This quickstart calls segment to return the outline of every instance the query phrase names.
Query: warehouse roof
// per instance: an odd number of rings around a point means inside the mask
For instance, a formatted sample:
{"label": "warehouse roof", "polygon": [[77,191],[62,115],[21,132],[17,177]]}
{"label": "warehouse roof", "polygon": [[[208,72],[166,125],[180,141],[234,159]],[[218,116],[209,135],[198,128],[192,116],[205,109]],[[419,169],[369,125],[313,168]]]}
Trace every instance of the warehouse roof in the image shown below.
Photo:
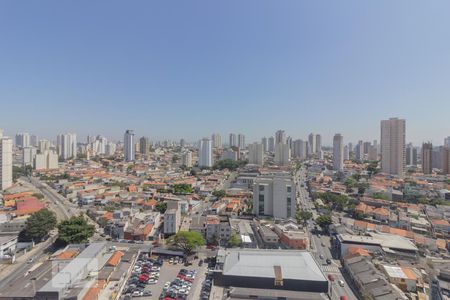
{"label": "warehouse roof", "polygon": [[241,276],[256,277],[275,278],[276,274],[281,275],[282,279],[289,279],[315,281],[325,281],[327,280],[318,265],[309,252],[305,251],[291,250],[273,250],[251,249],[245,249],[233,250],[231,249],[227,251],[223,268],[223,274],[230,276]]}

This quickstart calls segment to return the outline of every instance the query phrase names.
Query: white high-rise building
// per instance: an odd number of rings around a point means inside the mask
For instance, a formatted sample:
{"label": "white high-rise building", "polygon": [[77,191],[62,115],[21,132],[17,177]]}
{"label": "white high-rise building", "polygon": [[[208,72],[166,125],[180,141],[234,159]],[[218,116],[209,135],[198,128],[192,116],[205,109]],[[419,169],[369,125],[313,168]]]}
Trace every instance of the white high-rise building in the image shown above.
{"label": "white high-rise building", "polygon": [[293,143],[293,157],[300,159],[306,159],[308,150],[307,149],[307,142],[300,139],[299,140],[295,140]]}
{"label": "white high-rise building", "polygon": [[267,152],[269,147],[268,146],[268,139],[265,137],[264,136],[261,140],[261,142],[263,146],[263,151],[266,152]]}
{"label": "white high-rise building", "polygon": [[204,138],[200,140],[199,151],[199,167],[207,167],[209,168],[213,166],[212,145],[212,140],[208,138]]}
{"label": "white high-rise building", "polygon": [[30,146],[35,147],[39,146],[38,145],[38,136],[33,134],[30,137]]}
{"label": "white high-rise building", "polygon": [[39,153],[44,153],[42,152],[46,151],[50,149],[50,142],[48,140],[42,139],[43,140],[39,140],[38,145],[38,149]]}
{"label": "white high-rise building", "polygon": [[34,159],[37,153],[37,149],[34,147],[23,147],[22,151],[23,157],[23,166],[32,166],[33,164]]}
{"label": "white high-rise building", "polygon": [[222,139],[220,134],[216,133],[214,133],[211,138],[213,142],[213,147],[216,148],[222,148]]}
{"label": "white high-rise building", "polygon": [[315,138],[316,144],[316,153],[318,157],[322,155],[321,150],[322,152],[322,139],[320,134],[316,134]]}
{"label": "white high-rise building", "polygon": [[275,141],[274,136],[273,138],[272,136],[268,138],[268,151],[270,152],[274,152],[275,148]]}
{"label": "white high-rise building", "polygon": [[230,149],[225,149],[222,153],[221,158],[222,160],[227,159],[229,159],[235,161],[239,160],[239,151],[236,151],[232,148],[228,148]]}
{"label": "white high-rise building", "polygon": [[364,161],[364,149],[363,142],[361,139],[356,146],[355,149],[355,159],[361,162]]}
{"label": "white high-rise building", "polygon": [[34,163],[33,165],[35,170],[53,169],[57,169],[59,167],[58,164],[58,156],[55,152],[46,150],[42,153],[36,154],[34,159]]}
{"label": "white high-rise building", "polygon": [[342,171],[343,169],[344,163],[343,165],[344,157],[343,136],[339,133],[334,135],[333,142],[333,167],[335,171]]}
{"label": "white high-rise building", "polygon": [[264,162],[264,151],[263,146],[262,144],[254,143],[249,145],[249,150],[248,163],[250,164],[262,166]]}
{"label": "white high-rise building", "polygon": [[17,133],[15,139],[16,147],[24,148],[25,147],[29,147],[30,145],[30,138],[29,133]]}
{"label": "white high-rise building", "polygon": [[0,191],[8,188],[12,186],[13,182],[12,170],[13,162],[13,142],[11,138],[7,137],[3,137],[3,132],[4,131],[0,130]]}
{"label": "white high-rise building", "polygon": [[258,216],[271,216],[275,218],[284,218],[294,217],[296,212],[296,197],[295,184],[292,177],[289,173],[278,173],[274,174],[266,175],[258,177],[254,180],[253,199],[253,213]]}
{"label": "white high-rise building", "polygon": [[344,147],[344,160],[349,160],[350,158],[350,154],[349,147],[350,146],[346,145]]}
{"label": "white high-rise building", "polygon": [[189,151],[185,151],[187,152],[182,153],[181,160],[182,165],[183,165],[189,168],[192,167],[192,153]]}
{"label": "white high-rise building", "polygon": [[245,149],[246,146],[245,141],[245,135],[243,134],[238,134],[238,147],[241,149]]}
{"label": "white high-rise building", "polygon": [[105,155],[108,156],[113,156],[115,154],[116,150],[116,144],[112,142],[108,142],[105,148]]}
{"label": "white high-rise building", "polygon": [[390,120],[381,120],[381,164],[382,172],[385,173],[394,175],[403,176],[405,168],[405,139],[406,123],[404,119],[392,118]]}
{"label": "white high-rise building", "polygon": [[316,136],[312,133],[310,133],[308,137],[309,150],[309,154],[311,155],[316,153]]}
{"label": "white high-rise building", "polygon": [[444,141],[444,147],[450,147],[450,136],[449,136],[445,138]]}
{"label": "white high-rise building", "polygon": [[134,134],[133,130],[126,130],[125,134],[124,135],[124,160],[130,162],[135,160],[135,147]]}
{"label": "white high-rise building", "polygon": [[238,145],[236,135],[237,134],[231,133],[230,132],[229,139],[229,147],[239,146]]}
{"label": "white high-rise building", "polygon": [[67,133],[69,134],[61,134],[57,136],[57,146],[59,157],[64,160],[70,159],[72,158],[76,158],[77,154],[77,139],[76,134],[72,133]]}
{"label": "white high-rise building", "polygon": [[290,159],[290,149],[288,145],[280,143],[275,145],[275,156],[274,161],[276,165],[281,166],[289,165]]}
{"label": "white high-rise building", "polygon": [[286,142],[286,135],[284,130],[278,130],[275,134],[275,145],[280,143],[285,144]]}

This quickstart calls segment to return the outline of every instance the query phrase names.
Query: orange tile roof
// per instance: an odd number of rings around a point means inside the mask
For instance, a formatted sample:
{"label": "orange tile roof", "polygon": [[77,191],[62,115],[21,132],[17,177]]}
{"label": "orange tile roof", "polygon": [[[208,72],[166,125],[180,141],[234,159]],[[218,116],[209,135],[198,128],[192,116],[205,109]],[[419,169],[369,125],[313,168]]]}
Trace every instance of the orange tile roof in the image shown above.
{"label": "orange tile roof", "polygon": [[56,255],[56,259],[64,260],[72,258],[78,253],[78,251],[74,249],[70,249],[60,253],[57,257]]}
{"label": "orange tile roof", "polygon": [[417,276],[416,275],[412,270],[413,269],[407,268],[402,268],[403,273],[407,276],[408,279],[413,280],[417,280]]}
{"label": "orange tile roof", "polygon": [[103,214],[102,218],[104,218],[106,220],[112,220],[113,216],[113,213],[111,212],[107,212]]}
{"label": "orange tile roof", "polygon": [[438,249],[445,250],[446,250],[446,241],[443,239],[437,239],[436,241],[436,245]]}
{"label": "orange tile roof", "polygon": [[105,285],[106,282],[103,280],[98,280],[90,287],[86,293],[83,298],[83,300],[97,300],[101,291]]}
{"label": "orange tile roof", "polygon": [[106,264],[112,266],[117,266],[120,262],[121,258],[124,254],[123,252],[119,251],[115,251],[113,255],[109,258]]}

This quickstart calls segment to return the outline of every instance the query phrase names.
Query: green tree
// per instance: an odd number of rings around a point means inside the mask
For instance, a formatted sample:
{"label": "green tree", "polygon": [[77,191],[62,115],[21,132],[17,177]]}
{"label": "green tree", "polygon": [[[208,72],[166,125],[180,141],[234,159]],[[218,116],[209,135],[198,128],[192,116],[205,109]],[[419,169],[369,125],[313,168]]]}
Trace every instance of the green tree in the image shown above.
{"label": "green tree", "polygon": [[156,210],[162,214],[164,214],[167,209],[167,203],[165,202],[158,202],[155,207]]}
{"label": "green tree", "polygon": [[192,187],[190,184],[177,184],[173,185],[173,190],[174,194],[191,194],[193,192]]}
{"label": "green tree", "polygon": [[168,243],[172,246],[183,251],[185,255],[191,254],[199,247],[205,245],[205,241],[203,237],[200,233],[193,231],[179,231],[178,233],[172,236],[168,239]]}
{"label": "green tree", "polygon": [[95,226],[88,223],[84,215],[80,214],[79,216],[74,216],[67,220],[62,221],[58,224],[59,236],[59,240],[65,244],[82,243],[88,242],[89,238],[92,237],[95,231]]}
{"label": "green tree", "polygon": [[306,224],[308,220],[312,219],[313,215],[311,212],[300,209],[301,210],[297,210],[295,217],[296,217],[297,223],[299,223]]}
{"label": "green tree", "polygon": [[57,221],[55,214],[51,211],[45,208],[32,214],[27,220],[24,229],[20,233],[18,238],[22,241],[30,241],[39,242],[48,235],[51,230],[55,228]]}
{"label": "green tree", "polygon": [[226,196],[226,194],[225,190],[214,190],[212,193],[213,196],[218,198],[218,200],[219,200]]}
{"label": "green tree", "polygon": [[331,215],[326,214],[328,215],[323,215],[319,216],[316,220],[316,222],[322,229],[326,231],[328,230],[328,226],[332,224],[332,222]]}
{"label": "green tree", "polygon": [[235,247],[239,247],[241,244],[241,240],[239,236],[235,233],[233,232],[230,236],[230,237],[227,242],[228,247],[234,248]]}
{"label": "green tree", "polygon": [[213,167],[215,169],[223,170],[224,169],[235,170],[239,168],[240,164],[239,162],[229,159],[224,159],[216,162]]}

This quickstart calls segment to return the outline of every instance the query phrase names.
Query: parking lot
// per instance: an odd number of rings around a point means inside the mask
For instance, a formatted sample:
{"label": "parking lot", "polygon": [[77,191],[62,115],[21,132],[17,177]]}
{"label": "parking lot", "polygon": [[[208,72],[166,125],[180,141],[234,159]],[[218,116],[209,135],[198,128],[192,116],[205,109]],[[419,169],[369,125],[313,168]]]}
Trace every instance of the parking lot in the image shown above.
{"label": "parking lot", "polygon": [[[182,263],[181,260],[177,263],[173,262],[175,260],[168,258],[160,258],[156,256],[151,257],[152,261],[157,262],[158,258],[161,263],[160,270],[151,273],[158,275],[156,284],[152,281],[141,284],[141,288],[135,288],[132,284],[130,289],[128,289],[127,298],[140,299],[178,299],[197,300],[202,298],[202,290],[204,298],[206,289],[208,292],[207,288],[202,289],[202,287],[206,278],[206,273],[208,269],[208,265],[206,262],[199,267],[199,260],[197,259],[193,260],[191,265],[187,266]],[[179,294],[175,297],[160,297],[163,291],[171,290],[177,292],[174,285],[174,281],[180,273],[181,270],[183,270],[181,273],[193,274],[195,271],[195,278],[191,280],[192,282],[188,289],[185,289],[188,295]],[[134,289],[142,291],[144,295],[137,295],[138,293],[133,294]],[[148,259],[144,257],[141,263],[145,264]],[[126,287],[130,287],[129,283]]]}

